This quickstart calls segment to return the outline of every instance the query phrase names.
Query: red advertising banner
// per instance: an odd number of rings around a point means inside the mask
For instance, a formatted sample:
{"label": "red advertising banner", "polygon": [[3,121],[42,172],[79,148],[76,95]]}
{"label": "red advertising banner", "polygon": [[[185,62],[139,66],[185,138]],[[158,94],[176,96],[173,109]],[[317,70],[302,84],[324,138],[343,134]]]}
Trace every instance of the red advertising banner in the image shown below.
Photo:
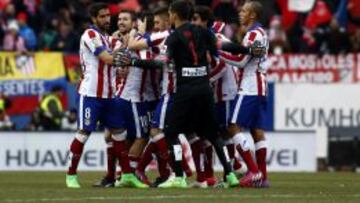
{"label": "red advertising banner", "polygon": [[283,55],[273,55],[269,57],[269,63],[268,78],[270,82],[285,83],[356,83],[360,81],[360,54],[332,55],[326,55],[320,56],[313,54],[287,54]]}

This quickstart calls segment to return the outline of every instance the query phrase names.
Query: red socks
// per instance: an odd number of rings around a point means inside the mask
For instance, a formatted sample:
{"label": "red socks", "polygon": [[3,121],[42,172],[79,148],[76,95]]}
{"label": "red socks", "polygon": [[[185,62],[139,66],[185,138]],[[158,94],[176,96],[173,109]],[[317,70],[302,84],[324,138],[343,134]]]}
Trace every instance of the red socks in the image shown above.
{"label": "red socks", "polygon": [[149,165],[153,158],[152,155],[154,152],[155,154],[156,146],[153,142],[150,141],[146,147],[142,155],[140,162],[138,163],[137,170],[142,171],[140,172],[145,172],[146,167]]}
{"label": "red socks", "polygon": [[237,133],[233,138],[234,143],[236,147],[236,148],[246,164],[249,171],[255,173],[259,172],[258,171],[258,168],[256,164],[251,155],[249,142],[246,138],[242,133]]}
{"label": "red socks", "polygon": [[266,159],[267,149],[266,142],[267,141],[263,140],[256,143],[255,144],[256,156],[257,164],[259,168],[259,169],[262,173],[264,181],[265,180],[267,179],[267,172]]}
{"label": "red socks", "polygon": [[77,169],[80,161],[84,146],[88,138],[88,136],[81,134],[77,133],[74,139],[71,144],[70,148],[71,156],[71,163],[69,168],[67,174],[72,175],[76,174],[77,173]]}
{"label": "red socks", "polygon": [[169,177],[170,173],[170,171],[168,167],[169,159],[170,156],[168,150],[168,146],[163,133],[157,135],[152,138],[152,144],[153,142],[155,146],[155,150],[158,163],[158,169],[161,177],[165,178]]}
{"label": "red socks", "polygon": [[128,146],[126,142],[126,131],[123,132],[118,134],[114,134],[113,133],[112,138],[114,141],[114,153],[118,160],[121,167],[123,173],[132,173],[134,172],[132,168],[130,167],[130,163],[128,155]]}

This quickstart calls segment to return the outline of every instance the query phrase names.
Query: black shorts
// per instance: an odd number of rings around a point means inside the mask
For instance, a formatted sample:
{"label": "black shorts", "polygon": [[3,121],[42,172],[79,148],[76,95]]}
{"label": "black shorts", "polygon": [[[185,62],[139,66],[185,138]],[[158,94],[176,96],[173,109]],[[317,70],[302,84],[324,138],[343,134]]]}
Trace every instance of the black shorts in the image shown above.
{"label": "black shorts", "polygon": [[202,91],[198,91],[194,92],[181,90],[177,92],[174,96],[173,104],[171,106],[166,116],[165,125],[164,131],[166,136],[176,136],[181,133],[188,133],[195,132],[199,136],[207,138],[217,135],[218,125],[216,118],[216,112],[213,94],[210,88],[207,88]]}

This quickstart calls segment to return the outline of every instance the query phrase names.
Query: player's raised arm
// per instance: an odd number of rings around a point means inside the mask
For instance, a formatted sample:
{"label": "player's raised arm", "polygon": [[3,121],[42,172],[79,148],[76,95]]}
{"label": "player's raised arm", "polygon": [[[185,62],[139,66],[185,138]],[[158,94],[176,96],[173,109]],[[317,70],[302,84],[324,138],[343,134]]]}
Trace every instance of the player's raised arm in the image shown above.
{"label": "player's raised arm", "polygon": [[149,47],[148,42],[148,40],[150,33],[146,32],[146,16],[144,20],[145,21],[138,20],[138,31],[137,31],[133,29],[129,34],[128,49],[131,50],[140,50],[145,49]]}
{"label": "player's raised arm", "polygon": [[149,34],[147,33],[145,33],[144,37],[139,39],[137,39],[133,36],[131,36],[129,37],[128,48],[130,50],[140,50],[145,49],[149,47],[147,40]]}

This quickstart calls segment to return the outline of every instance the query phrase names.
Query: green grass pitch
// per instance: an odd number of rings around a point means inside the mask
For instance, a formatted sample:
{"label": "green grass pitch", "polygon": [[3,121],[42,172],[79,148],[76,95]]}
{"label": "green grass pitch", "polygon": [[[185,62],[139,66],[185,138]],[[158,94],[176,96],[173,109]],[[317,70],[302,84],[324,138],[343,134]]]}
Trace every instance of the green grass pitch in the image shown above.
{"label": "green grass pitch", "polygon": [[69,189],[65,188],[65,177],[63,172],[0,172],[0,203],[19,203],[23,202],[36,203],[49,202],[72,203],[108,203],[115,202],[119,203],[128,202],[160,203],[171,202],[179,203],[183,202],[188,203],[193,203],[241,202],[245,203],[250,202],[272,202],[276,203],[287,202],[332,202],[336,203],[343,202],[360,202],[360,174],[352,173],[270,173],[271,188],[267,189],[245,189],[241,188],[231,189],[138,189],[113,188],[109,189],[93,188],[90,185],[101,177],[103,173],[93,172],[80,172],[80,180],[82,184],[82,189]]}

